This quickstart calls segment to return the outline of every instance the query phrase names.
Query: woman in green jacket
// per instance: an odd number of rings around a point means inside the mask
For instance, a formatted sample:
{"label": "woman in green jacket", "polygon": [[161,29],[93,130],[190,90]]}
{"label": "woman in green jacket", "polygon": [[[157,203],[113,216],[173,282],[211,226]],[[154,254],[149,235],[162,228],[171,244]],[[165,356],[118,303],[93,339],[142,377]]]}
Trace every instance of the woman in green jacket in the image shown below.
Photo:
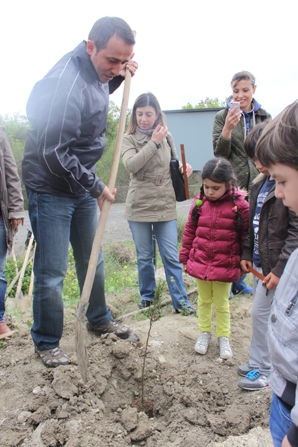
{"label": "woman in green jacket", "polygon": [[226,104],[226,108],[217,113],[215,117],[213,129],[213,143],[214,155],[217,157],[225,157],[231,162],[233,169],[237,176],[239,188],[249,191],[252,182],[258,173],[254,162],[247,157],[244,148],[244,141],[247,135],[255,125],[271,117],[253,97],[256,90],[255,78],[249,71],[242,71],[234,75],[231,82],[232,94],[228,99]]}
{"label": "woman in green jacket", "polygon": [[[245,190],[249,193],[253,181],[259,173],[253,160],[248,157],[244,149],[244,141],[247,135],[255,125],[271,117],[253,97],[256,90],[255,78],[254,75],[247,71],[241,71],[234,75],[231,82],[232,94],[227,100],[226,108],[217,113],[214,120],[213,131],[213,143],[214,155],[217,157],[224,157],[229,160],[237,177],[239,188]],[[232,294],[243,293],[252,293],[252,288],[243,282],[244,276],[237,283],[233,283],[232,290]]]}
{"label": "woman in green jacket", "polygon": [[[182,277],[182,268],[178,258],[177,243],[177,225],[176,200],[170,173],[171,147],[175,158],[178,158],[176,152],[173,139],[167,128],[164,117],[157,99],[151,92],[139,95],[134,104],[127,132],[124,136],[122,148],[122,155],[124,166],[130,173],[130,182],[126,202],[125,216],[128,221],[136,247],[138,267],[139,286],[141,299],[138,305],[141,308],[151,306],[156,286],[153,260],[154,254],[152,237],[154,232],[158,244],[174,309],[178,312],[193,314],[195,310],[190,306]],[[192,170],[191,166],[187,165],[186,170],[187,176],[191,174]]]}

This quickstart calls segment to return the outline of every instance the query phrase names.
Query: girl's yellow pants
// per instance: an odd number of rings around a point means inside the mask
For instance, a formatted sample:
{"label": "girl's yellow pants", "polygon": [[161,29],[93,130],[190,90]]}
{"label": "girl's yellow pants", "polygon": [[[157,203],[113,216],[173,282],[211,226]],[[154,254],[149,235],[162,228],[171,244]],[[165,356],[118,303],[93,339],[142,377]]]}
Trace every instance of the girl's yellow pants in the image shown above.
{"label": "girl's yellow pants", "polygon": [[220,336],[230,337],[230,309],[229,302],[231,286],[231,283],[215,281],[208,281],[197,279],[198,291],[198,307],[197,314],[199,322],[198,327],[201,332],[212,332],[212,304],[214,305],[216,313],[216,337],[222,337]]}

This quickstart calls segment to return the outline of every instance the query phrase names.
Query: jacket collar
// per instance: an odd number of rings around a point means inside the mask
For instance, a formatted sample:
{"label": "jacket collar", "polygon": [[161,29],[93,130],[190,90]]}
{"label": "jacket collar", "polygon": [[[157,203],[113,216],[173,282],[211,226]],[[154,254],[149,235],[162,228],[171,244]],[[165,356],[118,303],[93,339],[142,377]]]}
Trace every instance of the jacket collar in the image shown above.
{"label": "jacket collar", "polygon": [[[267,176],[261,173],[253,180],[253,184],[258,183],[260,183],[258,190],[258,192],[259,192],[261,188],[267,177]],[[265,202],[275,196],[275,184],[274,184],[268,193],[265,199]]]}
{"label": "jacket collar", "polygon": [[255,112],[256,115],[263,116],[267,118],[267,114],[265,110],[261,108],[259,109]]}
{"label": "jacket collar", "polygon": [[[230,189],[221,197],[218,200],[214,201],[209,200],[208,197],[204,196],[204,200],[206,200],[212,203],[214,203],[222,201],[230,200],[230,199],[232,195],[232,189]],[[244,197],[248,194],[247,193],[246,191],[242,191],[236,188],[235,189],[235,198]]]}
{"label": "jacket collar", "polygon": [[135,130],[134,136],[138,142],[139,143],[146,143],[150,141],[151,140],[151,136],[145,134],[141,132],[137,129]]}
{"label": "jacket collar", "polygon": [[94,82],[98,82],[101,84],[100,80],[91,60],[91,59],[86,50],[86,41],[82,41],[72,52],[71,55],[74,60],[75,64],[79,69],[81,72],[83,77],[86,81],[91,83]]}
{"label": "jacket collar", "polygon": [[254,184],[257,183],[261,181],[264,181],[266,178],[265,174],[261,173],[259,173],[256,178],[255,177],[252,183]]}

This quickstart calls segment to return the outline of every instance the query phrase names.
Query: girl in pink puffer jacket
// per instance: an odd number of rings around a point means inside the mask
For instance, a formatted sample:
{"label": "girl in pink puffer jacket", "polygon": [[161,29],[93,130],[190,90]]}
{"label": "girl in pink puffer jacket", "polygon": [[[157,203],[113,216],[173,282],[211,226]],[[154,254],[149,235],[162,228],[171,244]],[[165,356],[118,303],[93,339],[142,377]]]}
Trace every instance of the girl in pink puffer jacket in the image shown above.
{"label": "girl in pink puffer jacket", "polygon": [[179,261],[184,265],[185,272],[197,279],[198,289],[198,311],[199,327],[201,334],[195,345],[195,351],[200,354],[206,354],[211,337],[212,303],[216,311],[216,335],[219,341],[220,357],[224,359],[232,358],[232,351],[229,343],[230,331],[230,320],[229,301],[231,284],[239,280],[241,275],[240,267],[240,257],[249,222],[249,205],[245,198],[246,193],[236,189],[237,180],[229,161],[222,158],[214,158],[207,162],[202,171],[202,185],[200,193],[195,199],[190,211],[183,235]]}

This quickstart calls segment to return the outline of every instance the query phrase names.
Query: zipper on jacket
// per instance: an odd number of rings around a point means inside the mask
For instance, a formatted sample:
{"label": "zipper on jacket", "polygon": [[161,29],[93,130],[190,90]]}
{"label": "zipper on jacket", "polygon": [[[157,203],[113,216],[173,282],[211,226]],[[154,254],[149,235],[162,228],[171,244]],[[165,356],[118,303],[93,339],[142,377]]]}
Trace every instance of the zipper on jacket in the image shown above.
{"label": "zipper on jacket", "polygon": [[[212,221],[211,226],[212,230],[211,237],[211,243],[209,249],[209,259],[211,259],[211,256],[213,243],[213,238],[215,230],[214,228],[214,224],[216,221],[217,212],[217,208],[218,204],[216,203],[215,202],[216,207],[214,209]],[[206,269],[205,280],[206,280],[209,274],[211,267],[211,260],[210,261],[208,264],[207,271]]]}
{"label": "zipper on jacket", "polygon": [[298,294],[296,294],[296,296],[290,300],[290,302],[285,312],[286,315],[289,316],[290,316],[297,302],[298,298]]}

